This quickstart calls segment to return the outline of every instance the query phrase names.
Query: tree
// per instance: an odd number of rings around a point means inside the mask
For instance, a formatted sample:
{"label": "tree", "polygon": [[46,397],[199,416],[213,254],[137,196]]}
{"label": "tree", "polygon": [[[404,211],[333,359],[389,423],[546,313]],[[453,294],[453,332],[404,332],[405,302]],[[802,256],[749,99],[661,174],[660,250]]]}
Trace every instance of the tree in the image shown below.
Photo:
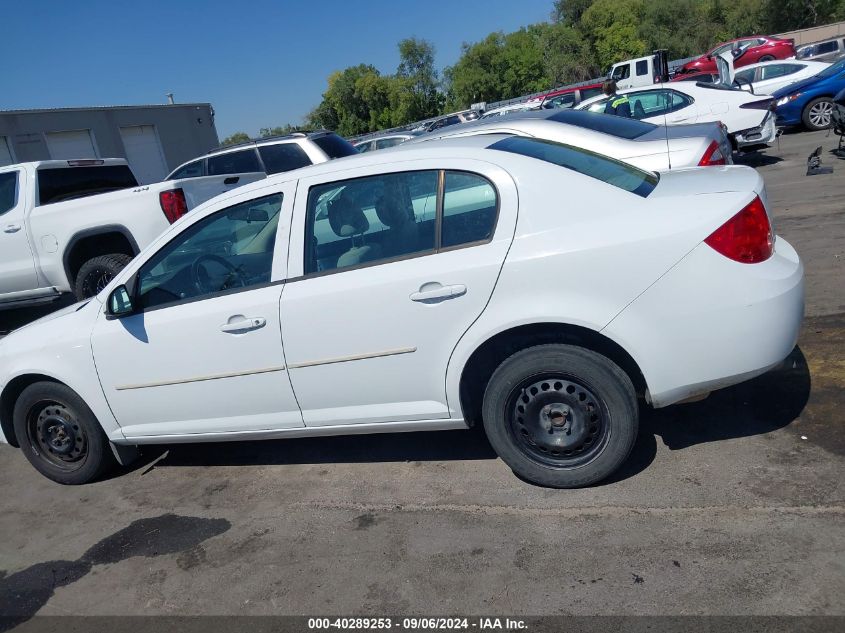
{"label": "tree", "polygon": [[246,133],[242,132],[236,132],[223,140],[219,145],[224,146],[232,145],[248,141],[251,139]]}
{"label": "tree", "polygon": [[398,93],[400,112],[397,119],[409,122],[431,117],[439,113],[442,106],[442,98],[439,92],[438,74],[434,65],[434,47],[430,42],[414,38],[408,38],[399,42],[400,61],[395,78],[398,84],[409,92],[402,90]]}
{"label": "tree", "polygon": [[595,0],[581,17],[580,28],[592,45],[598,65],[603,69],[609,68],[612,64],[623,60],[641,56],[646,52],[647,45],[640,36],[638,29],[643,12],[644,0]]}
{"label": "tree", "polygon": [[574,26],[579,23],[583,14],[589,7],[594,0],[555,0],[551,14],[551,21],[556,24],[561,23],[568,26]]}
{"label": "tree", "polygon": [[295,126],[289,123],[287,124],[270,128],[260,128],[259,135],[263,138],[274,136],[280,136],[289,134],[292,132],[302,129],[302,126]]}

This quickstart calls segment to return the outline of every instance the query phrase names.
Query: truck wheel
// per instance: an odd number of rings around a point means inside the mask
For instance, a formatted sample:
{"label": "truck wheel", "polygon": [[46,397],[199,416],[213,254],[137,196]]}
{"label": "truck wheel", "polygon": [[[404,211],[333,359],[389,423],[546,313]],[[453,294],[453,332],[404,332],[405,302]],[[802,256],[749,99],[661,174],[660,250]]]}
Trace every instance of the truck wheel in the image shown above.
{"label": "truck wheel", "polygon": [[830,127],[832,118],[833,104],[831,97],[820,97],[810,101],[805,107],[802,116],[802,121],[807,129],[813,131],[826,129]]}
{"label": "truck wheel", "polygon": [[638,407],[634,388],[628,375],[606,357],[573,345],[554,344],[537,346],[523,350],[506,359],[494,372],[485,391],[482,413],[485,431],[491,444],[501,458],[519,476],[534,483],[557,488],[572,488],[590,485],[608,477],[627,459],[636,438],[638,426]]}
{"label": "truck wheel", "polygon": [[13,425],[22,451],[33,466],[46,477],[61,484],[83,484],[91,481],[116,463],[106,436],[91,410],[75,392],[65,385],[52,382],[37,382],[27,387],[18,398],[13,411]]}
{"label": "truck wheel", "polygon": [[85,262],[80,268],[75,281],[74,294],[79,301],[96,295],[131,261],[132,257],[121,253],[115,253],[95,257]]}

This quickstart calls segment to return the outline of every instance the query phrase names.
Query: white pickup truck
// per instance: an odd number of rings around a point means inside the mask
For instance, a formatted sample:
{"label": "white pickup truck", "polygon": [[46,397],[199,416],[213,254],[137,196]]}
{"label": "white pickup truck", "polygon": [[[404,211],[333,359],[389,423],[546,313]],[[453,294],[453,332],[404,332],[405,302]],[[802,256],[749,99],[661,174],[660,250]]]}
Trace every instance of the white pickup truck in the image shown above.
{"label": "white pickup truck", "polygon": [[139,186],[125,159],[86,159],[30,162],[0,167],[0,310],[49,302],[69,292],[82,299],[96,294],[143,248],[180,217],[203,202],[238,186],[264,178],[264,173],[234,174],[175,180]]}

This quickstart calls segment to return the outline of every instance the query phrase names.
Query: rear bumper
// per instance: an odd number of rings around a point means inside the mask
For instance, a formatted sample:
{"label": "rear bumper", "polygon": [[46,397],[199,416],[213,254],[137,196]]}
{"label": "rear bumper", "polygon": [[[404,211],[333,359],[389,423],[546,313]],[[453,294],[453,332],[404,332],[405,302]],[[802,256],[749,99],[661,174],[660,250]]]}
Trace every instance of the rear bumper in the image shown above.
{"label": "rear bumper", "polygon": [[734,135],[735,137],[738,149],[749,149],[752,147],[757,147],[769,145],[775,140],[777,133],[774,114],[770,112],[766,116],[760,126],[739,132]]}
{"label": "rear bumper", "polygon": [[777,237],[775,253],[770,259],[759,264],[742,264],[729,260],[702,243],[614,319],[603,331],[631,353],[643,373],[648,389],[647,398],[654,407],[662,407],[752,378],[779,364],[793,349],[797,340],[803,316],[804,292],[802,264],[792,245]]}

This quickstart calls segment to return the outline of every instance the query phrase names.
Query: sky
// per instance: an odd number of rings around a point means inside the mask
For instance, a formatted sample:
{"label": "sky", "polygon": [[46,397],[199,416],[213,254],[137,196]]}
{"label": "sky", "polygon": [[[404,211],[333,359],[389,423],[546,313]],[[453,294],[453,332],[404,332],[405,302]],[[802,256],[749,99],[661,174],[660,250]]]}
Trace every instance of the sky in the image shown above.
{"label": "sky", "polygon": [[239,130],[255,136],[260,128],[300,122],[320,101],[329,73],[360,63],[371,63],[384,73],[396,72],[399,40],[412,36],[432,41],[436,50],[436,64],[439,70],[457,61],[463,42],[477,42],[494,30],[512,31],[529,24],[549,19],[553,0],[311,0],[186,0],[46,0],[3,3],[4,32],[0,38],[1,75],[0,110],[84,106],[162,104],[170,91],[177,102],[210,102],[215,110],[218,135],[222,139]]}

